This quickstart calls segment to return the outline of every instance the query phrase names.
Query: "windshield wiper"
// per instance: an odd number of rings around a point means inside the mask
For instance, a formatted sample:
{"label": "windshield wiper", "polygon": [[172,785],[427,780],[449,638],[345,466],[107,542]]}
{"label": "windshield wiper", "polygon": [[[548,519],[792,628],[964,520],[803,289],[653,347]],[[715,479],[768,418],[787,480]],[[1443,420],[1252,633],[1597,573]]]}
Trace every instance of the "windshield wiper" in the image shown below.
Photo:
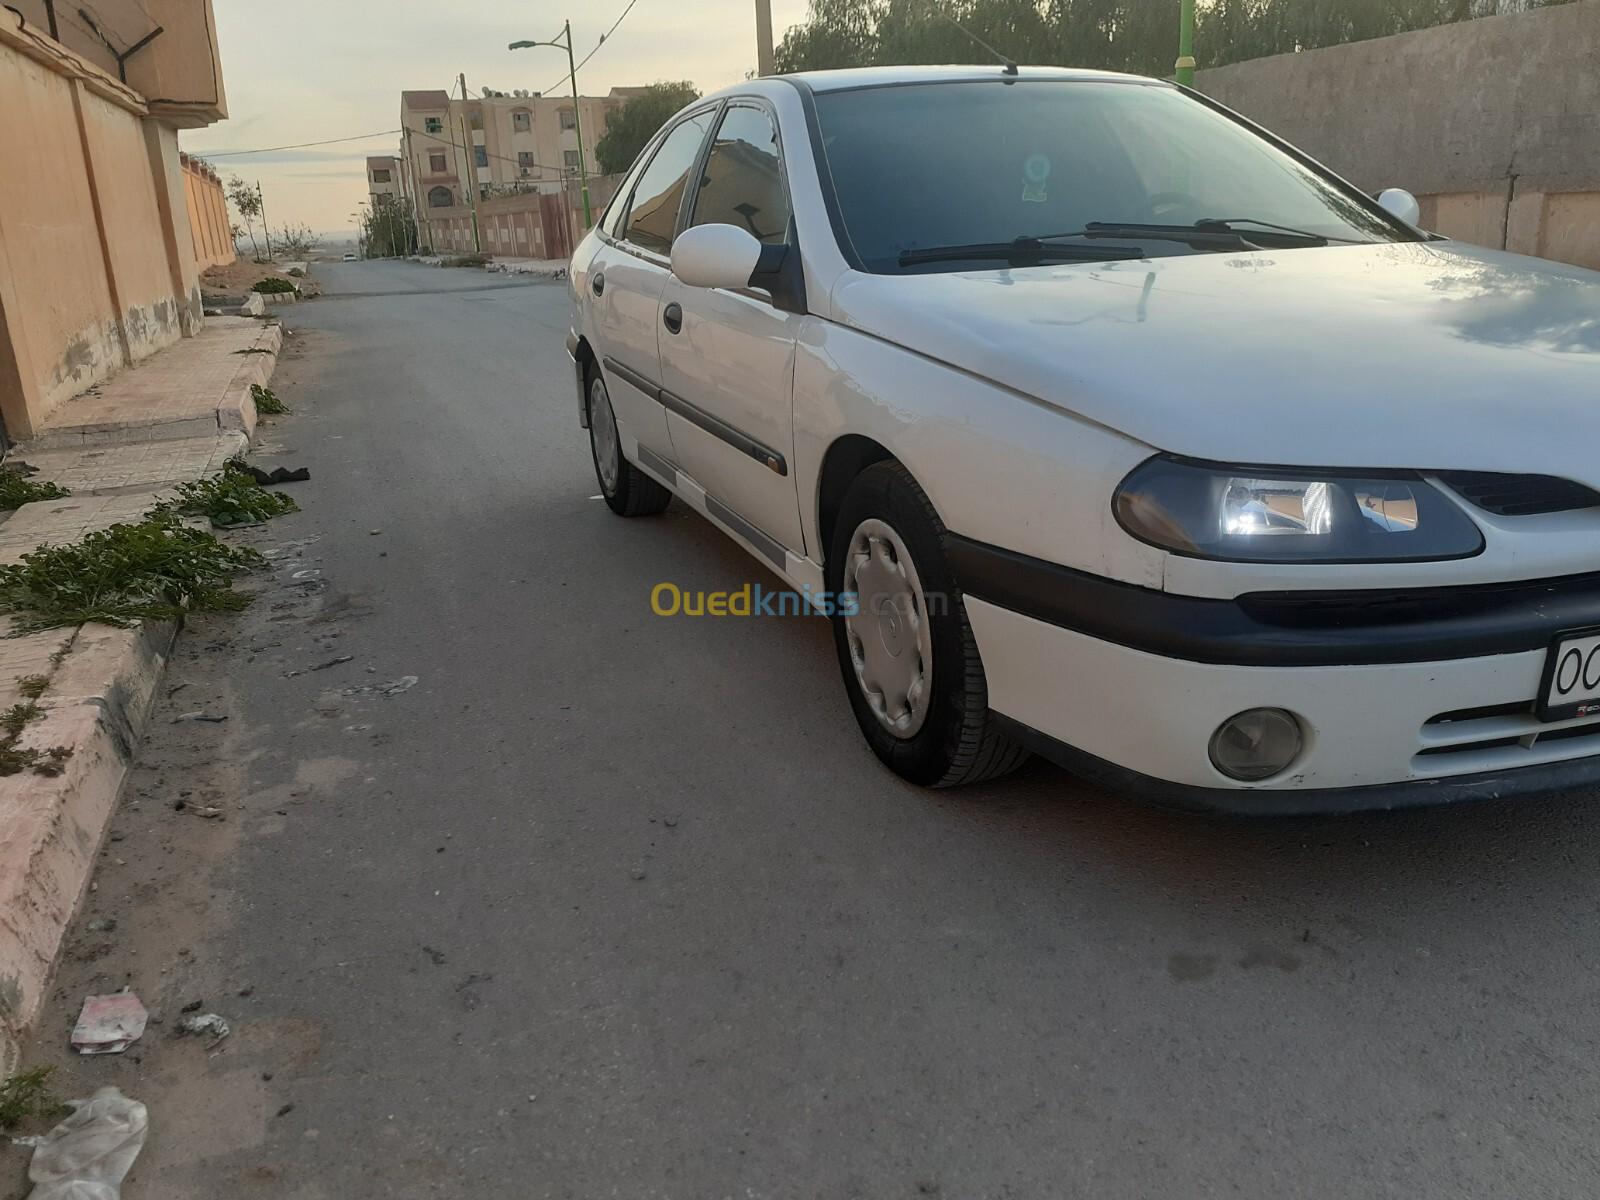
{"label": "windshield wiper", "polygon": [[1253,240],[1266,238],[1287,246],[1304,246],[1309,247],[1326,246],[1331,241],[1349,242],[1357,245],[1357,239],[1330,237],[1251,217],[1213,218],[1203,219],[1195,223],[1198,227],[1223,229],[1233,231],[1234,225],[1247,224],[1258,228],[1249,232]]}
{"label": "windshield wiper", "polygon": [[1203,228],[1192,226],[1145,223],[1113,222],[1088,222],[1080,233],[1059,235],[1092,238],[1120,238],[1143,239],[1183,242],[1196,249],[1248,249],[1253,248],[1244,235],[1226,228]]}
{"label": "windshield wiper", "polygon": [[[1173,241],[1184,243],[1196,249],[1230,250],[1259,249],[1261,241],[1280,246],[1326,246],[1329,240],[1323,236],[1247,218],[1230,219],[1205,219],[1190,225],[1124,222],[1089,222],[1082,230],[1043,236],[1047,238],[1117,238]],[[1261,231],[1232,229],[1233,220],[1263,226]]]}
{"label": "windshield wiper", "polygon": [[897,260],[900,266],[949,261],[975,261],[999,259],[1009,262],[1068,261],[1114,261],[1144,258],[1143,250],[1130,246],[1100,246],[1047,244],[1043,238],[1021,237],[1008,242],[961,244],[908,249],[900,253]]}

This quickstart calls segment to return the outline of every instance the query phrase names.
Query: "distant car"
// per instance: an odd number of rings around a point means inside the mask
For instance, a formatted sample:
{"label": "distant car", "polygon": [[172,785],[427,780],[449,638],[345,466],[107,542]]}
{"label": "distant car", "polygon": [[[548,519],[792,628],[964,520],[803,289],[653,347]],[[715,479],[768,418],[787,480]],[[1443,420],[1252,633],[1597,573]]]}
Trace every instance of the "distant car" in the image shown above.
{"label": "distant car", "polygon": [[1295,149],[1202,95],[1159,80],[1062,69],[905,67],[756,78],[691,104],[660,130],[571,260],[572,352],[601,493],[616,514],[654,514],[677,494],[830,616],[844,683],[864,737],[887,767],[918,784],[949,785],[998,776],[1035,750],[1104,785],[1165,801],[1246,812],[1324,811],[1518,795],[1600,783],[1600,274],[1445,240],[1420,230],[1417,200],[1395,189],[1374,200]]}
{"label": "distant car", "polygon": [[342,261],[350,262],[351,261],[358,261],[358,255],[352,252],[346,252],[342,257]]}

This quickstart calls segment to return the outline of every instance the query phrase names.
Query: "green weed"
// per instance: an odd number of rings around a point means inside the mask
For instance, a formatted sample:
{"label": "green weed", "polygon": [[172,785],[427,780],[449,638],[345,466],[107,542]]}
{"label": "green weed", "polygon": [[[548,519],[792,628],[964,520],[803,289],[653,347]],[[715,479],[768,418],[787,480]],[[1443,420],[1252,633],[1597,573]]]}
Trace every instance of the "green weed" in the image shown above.
{"label": "green weed", "polygon": [[258,384],[251,384],[251,393],[258,415],[279,415],[286,414],[291,411],[275,393],[272,389]]}
{"label": "green weed", "polygon": [[48,1090],[48,1081],[54,1070],[50,1067],[41,1067],[11,1076],[0,1083],[0,1128],[10,1130],[29,1118],[56,1119],[72,1111]]}
{"label": "green weed", "polygon": [[174,619],[186,609],[207,611],[243,609],[249,598],[231,589],[234,575],[262,564],[259,554],[247,548],[226,546],[208,532],[188,528],[174,512],[157,510],[140,522],[119,524],[89,534],[74,544],[41,547],[23,556],[18,563],[0,566],[0,612],[17,614],[14,635],[76,625],[89,621],[124,627],[143,619]]}
{"label": "green weed", "polygon": [[64,498],[70,496],[71,492],[48,482],[33,482],[14,470],[0,470],[0,511],[12,511],[27,503]]}
{"label": "green weed", "polygon": [[298,505],[289,496],[262,488],[248,476],[234,469],[231,464],[215,478],[179,484],[177,498],[158,507],[157,511],[208,517],[213,526],[221,528],[259,523],[278,515],[298,511]]}

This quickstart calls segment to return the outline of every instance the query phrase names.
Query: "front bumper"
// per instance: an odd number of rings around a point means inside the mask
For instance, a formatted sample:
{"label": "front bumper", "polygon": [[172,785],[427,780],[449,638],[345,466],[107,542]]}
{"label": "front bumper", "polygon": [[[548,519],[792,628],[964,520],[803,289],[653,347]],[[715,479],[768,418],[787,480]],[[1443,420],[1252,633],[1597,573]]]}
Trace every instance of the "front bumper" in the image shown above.
{"label": "front bumper", "polygon": [[[1549,645],[1557,631],[1600,624],[1600,587],[1580,580],[1473,590],[1454,597],[1373,593],[1366,608],[1310,595],[1299,609],[1282,596],[1263,606],[1231,601],[1195,601],[1088,577],[1007,554],[999,569],[986,549],[953,537],[950,549],[988,681],[990,705],[1038,752],[1110,787],[1170,803],[1247,813],[1345,811],[1546,792],[1600,783],[1600,717],[1541,723],[1534,714]],[[1219,773],[1209,761],[1209,740],[1222,721],[1255,706],[1283,708],[1298,715],[1307,739],[1302,755],[1285,773],[1258,784],[1242,784]]]}

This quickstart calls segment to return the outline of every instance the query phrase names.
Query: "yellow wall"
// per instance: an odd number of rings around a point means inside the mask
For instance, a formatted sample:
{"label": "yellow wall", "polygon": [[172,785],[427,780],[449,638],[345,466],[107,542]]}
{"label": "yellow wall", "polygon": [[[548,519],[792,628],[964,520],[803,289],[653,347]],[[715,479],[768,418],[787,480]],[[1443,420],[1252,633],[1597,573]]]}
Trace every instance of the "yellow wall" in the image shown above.
{"label": "yellow wall", "polygon": [[174,129],[151,116],[140,95],[4,10],[0,12],[0,163],[0,359],[0,414],[10,441],[26,439],[58,403],[199,328],[201,318],[197,271]]}

